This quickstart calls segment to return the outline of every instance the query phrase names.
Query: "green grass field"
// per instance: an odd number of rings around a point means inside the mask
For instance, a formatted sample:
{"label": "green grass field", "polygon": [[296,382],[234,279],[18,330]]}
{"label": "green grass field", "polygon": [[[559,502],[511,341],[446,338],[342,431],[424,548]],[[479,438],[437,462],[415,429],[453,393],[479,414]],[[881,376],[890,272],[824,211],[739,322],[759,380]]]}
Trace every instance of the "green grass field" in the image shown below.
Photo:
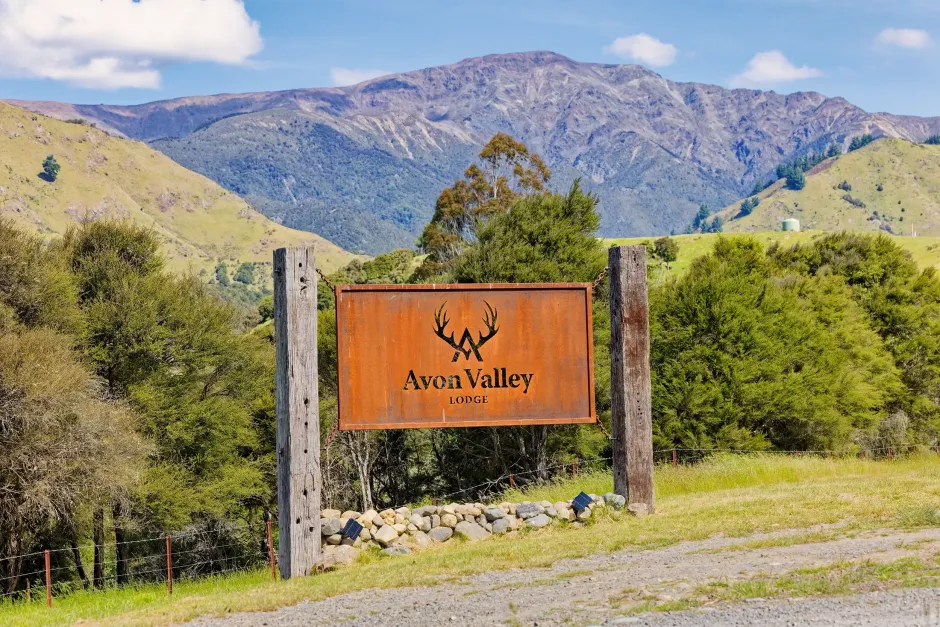
{"label": "green grass field", "polygon": [[[751,233],[697,234],[673,236],[680,246],[677,261],[672,264],[668,272],[664,270],[664,274],[670,273],[680,275],[690,267],[694,259],[710,252],[717,237],[747,236],[755,238],[766,246],[776,241],[786,247],[810,242],[814,239],[826,235],[824,231],[776,232],[767,231]],[[940,237],[920,237],[891,236],[899,245],[910,252],[915,262],[922,268],[931,266],[940,269]],[[605,246],[618,245],[635,245],[654,241],[656,237],[644,237],[640,238],[617,238],[604,240]]]}
{"label": "green grass field", "polygon": [[[861,149],[821,163],[807,174],[805,187],[800,191],[789,190],[779,181],[759,194],[760,204],[749,216],[738,218],[741,202],[737,202],[719,212],[725,222],[725,231],[763,232],[779,229],[783,218],[798,218],[804,229],[863,231],[877,232],[886,228],[897,234],[910,235],[913,227],[919,235],[940,236],[940,146],[915,144],[901,139],[882,138]],[[852,189],[839,188],[843,182]]]}
{"label": "green grass field", "polygon": [[[904,529],[938,525],[940,502],[940,459],[934,453],[887,461],[875,461],[853,458],[832,459],[773,456],[718,456],[694,466],[657,466],[655,478],[657,514],[640,519],[614,514],[601,515],[582,530],[561,525],[473,544],[452,542],[402,559],[366,552],[355,566],[286,582],[271,582],[266,571],[175,584],[173,597],[168,599],[164,584],[105,592],[80,593],[57,599],[51,611],[39,600],[0,607],[0,625],[34,626],[83,624],[166,625],[208,614],[263,610],[357,590],[385,587],[431,586],[483,571],[550,566],[555,560],[631,548],[650,548],[722,534],[733,537],[784,529],[798,530],[825,523],[843,523],[842,532],[885,528]],[[599,472],[506,494],[500,498],[556,501],[573,497],[579,490],[602,493],[611,489],[611,475]],[[817,534],[807,531],[805,541],[818,541]]]}

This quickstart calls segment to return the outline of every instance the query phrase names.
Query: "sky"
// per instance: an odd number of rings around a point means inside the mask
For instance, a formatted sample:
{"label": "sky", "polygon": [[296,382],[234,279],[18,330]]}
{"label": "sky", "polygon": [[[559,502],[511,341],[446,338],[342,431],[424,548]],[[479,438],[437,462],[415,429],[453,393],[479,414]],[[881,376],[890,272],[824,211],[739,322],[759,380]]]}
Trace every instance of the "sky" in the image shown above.
{"label": "sky", "polygon": [[940,117],[940,0],[394,0],[0,0],[0,98],[88,103],[132,104],[183,96],[345,85],[386,73],[419,69],[492,53],[549,50],[583,62],[643,64],[672,80],[781,91],[815,91],[845,98],[866,110]]}

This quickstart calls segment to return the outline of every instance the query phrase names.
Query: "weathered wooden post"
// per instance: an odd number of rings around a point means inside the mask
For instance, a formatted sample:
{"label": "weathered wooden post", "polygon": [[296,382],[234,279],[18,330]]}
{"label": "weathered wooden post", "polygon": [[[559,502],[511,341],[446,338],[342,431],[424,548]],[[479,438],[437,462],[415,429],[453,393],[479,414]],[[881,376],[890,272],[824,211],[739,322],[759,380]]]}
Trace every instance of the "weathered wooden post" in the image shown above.
{"label": "weathered wooden post", "polygon": [[626,497],[628,504],[645,503],[650,514],[654,511],[649,318],[648,310],[646,248],[642,246],[622,246],[609,248],[611,327],[611,383],[614,492]]}
{"label": "weathered wooden post", "polygon": [[280,574],[282,579],[310,574],[319,561],[321,546],[320,515],[321,497],[320,449],[317,366],[317,282],[313,249],[281,249],[274,251],[274,322],[276,338],[276,428]]}

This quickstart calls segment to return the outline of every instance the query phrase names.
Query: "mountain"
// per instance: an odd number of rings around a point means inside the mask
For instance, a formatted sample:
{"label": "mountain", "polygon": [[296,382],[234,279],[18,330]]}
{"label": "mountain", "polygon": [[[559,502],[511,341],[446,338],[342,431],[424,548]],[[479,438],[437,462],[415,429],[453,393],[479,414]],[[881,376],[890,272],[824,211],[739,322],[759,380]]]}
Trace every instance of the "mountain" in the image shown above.
{"label": "mountain", "polygon": [[[164,241],[164,250],[171,268],[210,271],[219,259],[247,262],[270,262],[273,249],[279,246],[314,245],[323,270],[332,270],[349,262],[355,256],[317,235],[287,228],[271,221],[238,197],[203,176],[190,171],[141,142],[114,137],[88,125],[58,121],[0,102],[0,217],[43,234],[59,234],[82,220],[109,217],[133,220],[154,229]],[[62,168],[54,183],[40,178],[43,160],[51,153]]]}
{"label": "mountain", "polygon": [[30,108],[62,117],[81,117],[132,138],[145,140],[180,163],[207,176],[248,199],[265,214],[289,226],[312,229],[349,249],[375,253],[411,243],[431,215],[437,193],[461,174],[480,147],[497,131],[508,132],[542,155],[553,170],[555,188],[563,189],[577,176],[599,197],[604,236],[648,235],[684,229],[701,203],[722,208],[747,193],[758,179],[765,179],[779,162],[818,150],[833,141],[847,145],[852,137],[866,133],[918,141],[940,131],[940,119],[868,113],[842,99],[805,91],[791,95],[671,81],[641,66],[580,63],[548,51],[475,57],[450,65],[386,76],[348,87],[185,98],[128,107],[22,103]]}
{"label": "mountain", "polygon": [[783,179],[759,194],[760,203],[747,217],[740,217],[740,201],[726,208],[720,214],[726,220],[725,231],[759,231],[778,230],[784,218],[798,218],[802,228],[822,230],[883,231],[907,236],[914,230],[923,236],[940,236],[940,146],[915,144],[899,139],[883,138],[855,151],[824,161],[807,173],[805,187],[800,191],[788,190]]}

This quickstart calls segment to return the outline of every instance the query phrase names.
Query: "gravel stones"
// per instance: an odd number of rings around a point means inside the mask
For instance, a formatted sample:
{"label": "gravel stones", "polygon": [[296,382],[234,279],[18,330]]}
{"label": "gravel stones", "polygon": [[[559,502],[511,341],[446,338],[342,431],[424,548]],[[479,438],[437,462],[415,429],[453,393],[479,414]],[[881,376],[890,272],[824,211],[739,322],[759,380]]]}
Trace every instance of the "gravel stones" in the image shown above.
{"label": "gravel stones", "polygon": [[457,536],[472,542],[481,540],[491,535],[483,527],[476,523],[467,521],[462,521],[456,524],[454,532]]}
{"label": "gravel stones", "polygon": [[441,527],[437,527],[432,529],[427,535],[433,542],[444,542],[450,539],[454,532],[452,528],[445,526]]}

